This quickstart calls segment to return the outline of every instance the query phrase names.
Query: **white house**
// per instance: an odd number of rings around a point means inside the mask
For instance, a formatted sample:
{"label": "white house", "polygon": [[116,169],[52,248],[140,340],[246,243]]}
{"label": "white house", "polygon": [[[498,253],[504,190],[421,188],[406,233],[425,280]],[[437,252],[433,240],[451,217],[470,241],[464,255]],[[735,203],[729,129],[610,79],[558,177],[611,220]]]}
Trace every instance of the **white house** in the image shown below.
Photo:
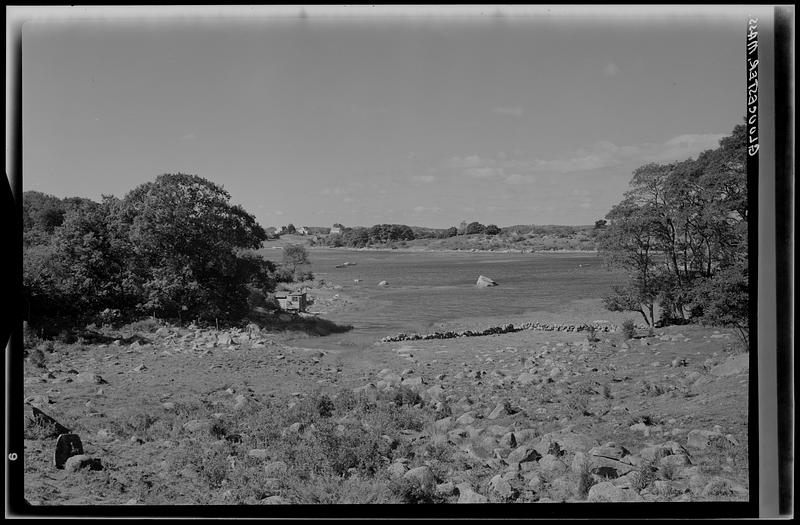
{"label": "white house", "polygon": [[341,234],[342,232],[342,225],[338,224],[334,224],[330,230],[330,234]]}
{"label": "white house", "polygon": [[296,229],[297,234],[304,235],[308,235],[309,233],[308,227],[303,226],[301,227]]}

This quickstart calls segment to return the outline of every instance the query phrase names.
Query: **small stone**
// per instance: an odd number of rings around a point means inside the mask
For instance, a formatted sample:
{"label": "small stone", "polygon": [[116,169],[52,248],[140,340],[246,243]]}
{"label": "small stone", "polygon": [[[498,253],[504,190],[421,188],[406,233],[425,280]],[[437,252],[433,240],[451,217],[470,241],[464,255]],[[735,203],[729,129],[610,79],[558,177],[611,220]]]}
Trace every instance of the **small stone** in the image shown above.
{"label": "small stone", "polygon": [[80,372],[75,378],[75,382],[78,383],[103,384],[108,383],[101,376],[90,372]]}
{"label": "small stone", "polygon": [[264,459],[269,458],[269,454],[267,449],[252,449],[248,451],[248,456],[251,457],[260,459]]}

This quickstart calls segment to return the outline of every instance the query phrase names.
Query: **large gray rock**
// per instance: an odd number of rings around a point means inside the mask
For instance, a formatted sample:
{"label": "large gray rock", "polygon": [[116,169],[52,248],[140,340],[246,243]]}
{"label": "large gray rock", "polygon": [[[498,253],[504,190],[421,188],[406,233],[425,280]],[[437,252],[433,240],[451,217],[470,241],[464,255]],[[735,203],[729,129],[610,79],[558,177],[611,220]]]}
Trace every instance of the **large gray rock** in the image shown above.
{"label": "large gray rock", "polygon": [[462,483],[456,486],[459,492],[459,498],[457,503],[486,503],[489,501],[488,498],[474,491],[468,483]]}
{"label": "large gray rock", "polygon": [[748,372],[749,370],[749,363],[750,357],[748,352],[743,354],[740,354],[729,359],[725,362],[714,367],[710,371],[711,374],[719,377],[723,377]]}
{"label": "large gray rock", "polygon": [[56,437],[61,434],[67,434],[71,431],[52,417],[37,407],[26,403],[24,406],[24,416],[26,433],[31,432],[36,433],[35,438],[49,438]]}
{"label": "large gray rock", "polygon": [[567,471],[568,468],[566,464],[554,455],[547,454],[540,459],[538,463],[542,471],[551,477],[559,475]]}
{"label": "large gray rock", "polygon": [[399,462],[395,462],[387,467],[387,472],[391,479],[396,479],[402,477],[407,472],[407,468],[403,463]]}
{"label": "large gray rock", "polygon": [[422,490],[429,491],[434,491],[436,484],[436,482],[434,474],[428,466],[420,466],[409,470],[403,475],[403,479],[410,480],[418,485]]}
{"label": "large gray rock", "polygon": [[574,432],[568,429],[553,432],[543,435],[538,444],[535,445],[536,450],[542,455],[548,454],[554,443],[563,451],[569,453],[574,453],[580,451],[587,451],[598,444],[596,440],[584,434]]}
{"label": "large gray rock", "polygon": [[626,489],[616,486],[610,482],[600,482],[590,488],[587,499],[590,502],[615,502],[642,501],[641,497],[638,493],[631,489]]}
{"label": "large gray rock", "polygon": [[489,488],[491,493],[498,499],[503,501],[507,501],[514,498],[516,494],[510,483],[498,474],[493,477],[489,482]]}
{"label": "large gray rock", "polygon": [[84,454],[72,456],[65,461],[64,470],[68,472],[75,472],[82,469],[87,468],[90,470],[102,470],[102,464],[100,460]]}
{"label": "large gray rock", "polygon": [[687,436],[687,447],[703,450],[710,446],[713,441],[719,439],[723,438],[722,434],[716,431],[702,430],[697,429],[689,432]]}
{"label": "large gray rock", "polygon": [[54,455],[54,466],[58,469],[64,469],[65,465],[70,457],[83,455],[84,452],[82,443],[80,437],[76,434],[66,433],[59,435],[58,440],[57,439]]}
{"label": "large gray rock", "polygon": [[534,461],[538,461],[542,456],[535,448],[528,445],[523,445],[513,450],[506,458],[507,463],[520,463]]}
{"label": "large gray rock", "polygon": [[480,275],[477,281],[476,286],[480,288],[490,287],[495,286],[497,286],[497,283],[491,279],[482,275]]}
{"label": "large gray rock", "polygon": [[75,378],[75,383],[92,384],[103,384],[107,383],[102,377],[98,375],[91,372],[80,372]]}

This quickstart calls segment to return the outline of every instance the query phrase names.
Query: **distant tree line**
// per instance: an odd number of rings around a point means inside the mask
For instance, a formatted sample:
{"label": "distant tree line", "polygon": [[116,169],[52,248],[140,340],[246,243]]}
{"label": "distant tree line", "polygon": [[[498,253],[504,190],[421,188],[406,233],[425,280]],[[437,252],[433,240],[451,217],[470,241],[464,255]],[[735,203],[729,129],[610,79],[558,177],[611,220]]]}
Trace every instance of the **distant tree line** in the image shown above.
{"label": "distant tree line", "polygon": [[[201,177],[179,173],[163,175],[134,189],[123,198],[104,196],[100,203],[84,198],[61,199],[38,192],[27,192],[23,194],[24,280],[23,284],[27,320],[32,324],[108,321],[153,315],[176,320],[200,319],[233,322],[240,320],[281,281],[292,280],[293,274],[254,253],[266,238],[265,230],[241,207],[230,203],[230,195],[221,187]],[[295,266],[305,261],[300,253],[291,262]]]}
{"label": "distant tree line", "polygon": [[746,127],[738,124],[729,136],[723,138],[716,149],[704,151],[698,158],[666,164],[651,163],[636,169],[624,199],[609,211],[598,237],[600,251],[610,265],[625,270],[628,275],[627,283],[614,289],[604,300],[609,310],[639,312],[649,326],[655,325],[655,305],[661,307],[661,323],[686,322],[690,321],[735,327],[747,344],[749,307],[748,280],[748,213],[746,165]]}

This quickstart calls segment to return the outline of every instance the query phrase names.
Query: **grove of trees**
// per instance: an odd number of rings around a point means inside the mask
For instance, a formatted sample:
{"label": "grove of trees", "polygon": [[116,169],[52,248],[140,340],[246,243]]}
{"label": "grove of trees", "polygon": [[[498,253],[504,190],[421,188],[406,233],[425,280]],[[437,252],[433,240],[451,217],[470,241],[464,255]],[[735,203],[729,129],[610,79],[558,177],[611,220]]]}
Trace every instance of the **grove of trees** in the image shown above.
{"label": "grove of trees", "polygon": [[61,199],[36,192],[26,192],[23,196],[24,254],[23,292],[27,305],[26,316],[30,324],[90,322],[112,317],[128,319],[152,315],[162,318],[216,320],[235,323],[248,314],[253,295],[271,292],[279,278],[274,264],[254,252],[266,238],[265,230],[241,206],[230,204],[230,195],[220,186],[198,176],[178,173],[163,175],[134,189],[121,199],[106,195],[100,203],[81,198]]}
{"label": "grove of trees", "polygon": [[[651,163],[636,169],[622,201],[612,208],[597,238],[600,252],[611,266],[625,270],[628,276],[627,284],[616,287],[603,301],[611,311],[631,311],[640,313],[648,325],[691,321],[735,327],[743,340],[747,344],[749,311],[748,278],[748,214],[746,164],[746,130],[744,125],[737,125],[729,136],[723,138],[716,149],[704,151],[698,158],[666,164]],[[661,319],[655,319],[655,305],[661,309]]]}

